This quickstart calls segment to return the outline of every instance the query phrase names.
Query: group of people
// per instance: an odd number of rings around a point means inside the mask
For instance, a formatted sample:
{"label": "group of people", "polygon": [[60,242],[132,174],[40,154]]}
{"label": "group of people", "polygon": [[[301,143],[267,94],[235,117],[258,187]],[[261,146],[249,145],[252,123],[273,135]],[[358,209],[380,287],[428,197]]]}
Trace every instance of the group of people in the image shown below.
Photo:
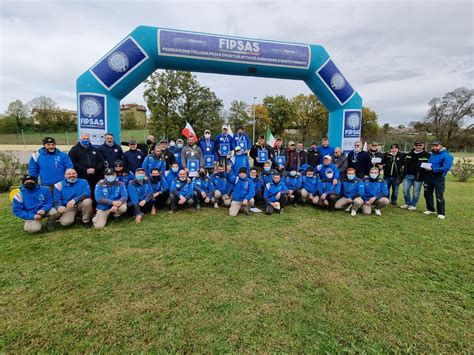
{"label": "group of people", "polygon": [[[424,214],[437,213],[440,219],[445,219],[445,204],[444,200],[445,178],[453,163],[453,158],[438,140],[431,144],[431,152],[426,151],[423,142],[417,141],[410,153],[401,153],[397,144],[392,145],[389,152],[381,153],[376,142],[370,142],[367,152],[362,149],[362,142],[356,142],[352,151],[345,155],[341,149],[331,147],[326,137],[319,146],[315,141],[305,150],[302,142],[289,141],[287,147],[278,137],[274,146],[270,146],[262,135],[253,146],[243,127],[238,127],[235,135],[229,134],[227,126],[223,126],[220,134],[213,138],[210,131],[206,130],[200,139],[190,135],[185,143],[184,139],[156,141],[151,134],[143,145],[134,140],[121,143],[129,148],[125,153],[112,134],[106,134],[104,144],[92,146],[89,133],[81,133],[79,142],[66,154],[57,148],[53,137],[45,137],[42,148],[31,155],[28,169],[18,193],[13,198],[13,215],[25,220],[24,230],[31,233],[41,231],[43,218],[49,231],[59,222],[63,226],[73,225],[78,218],[87,227],[104,228],[111,214],[115,220],[126,214],[132,215],[139,224],[145,214],[156,214],[159,208],[169,208],[169,214],[188,207],[200,209],[204,206],[219,208],[219,204],[229,208],[229,215],[248,214],[251,208],[262,208],[266,214],[282,213],[288,204],[298,205],[311,204],[330,211],[345,210],[355,216],[359,210],[366,215],[381,215],[381,209],[391,204],[397,205],[399,186],[403,182],[404,203],[400,208],[415,211],[423,184],[427,209]],[[436,209],[432,195],[436,194]]]}

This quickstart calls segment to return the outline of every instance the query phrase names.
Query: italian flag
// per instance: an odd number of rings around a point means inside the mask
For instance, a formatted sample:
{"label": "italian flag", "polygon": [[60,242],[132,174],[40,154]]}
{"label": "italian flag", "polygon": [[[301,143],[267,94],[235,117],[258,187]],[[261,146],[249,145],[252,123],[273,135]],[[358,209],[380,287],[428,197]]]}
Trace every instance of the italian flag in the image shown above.
{"label": "italian flag", "polygon": [[274,147],[276,141],[270,129],[270,127],[268,127],[267,132],[266,140],[269,146]]}
{"label": "italian flag", "polygon": [[193,129],[193,128],[190,123],[186,121],[186,125],[182,131],[182,134],[187,138],[191,137],[191,136],[197,139],[197,137]]}

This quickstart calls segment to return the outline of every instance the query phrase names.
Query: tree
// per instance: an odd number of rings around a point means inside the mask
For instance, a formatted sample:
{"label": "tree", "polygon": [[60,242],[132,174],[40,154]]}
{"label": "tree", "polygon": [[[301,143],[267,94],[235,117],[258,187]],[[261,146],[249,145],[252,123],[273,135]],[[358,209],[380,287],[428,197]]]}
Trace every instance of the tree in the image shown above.
{"label": "tree", "polygon": [[21,127],[18,126],[18,124],[17,120],[13,117],[8,116],[0,119],[0,133],[17,133],[21,131]]}
{"label": "tree", "polygon": [[291,101],[293,108],[294,115],[293,117],[292,124],[293,128],[298,129],[300,134],[300,138],[303,142],[307,142],[308,137],[316,138],[316,131],[325,135],[327,131],[328,123],[327,125],[328,116],[328,112],[319,100],[313,94],[307,95],[301,94],[294,97]]}
{"label": "tree", "polygon": [[28,110],[21,100],[15,100],[9,104],[6,112],[6,116],[14,119],[17,125],[17,126],[20,130],[24,127],[26,118],[28,117]]}
{"label": "tree", "polygon": [[[378,117],[375,111],[371,111],[369,107],[362,107],[362,130],[361,135],[364,140],[370,140],[377,139],[379,130],[378,121]],[[388,126],[387,129],[388,132]]]}
{"label": "tree", "polygon": [[135,116],[133,112],[129,111],[125,112],[123,120],[123,126],[122,124],[123,129],[135,129],[137,126],[137,121]]}
{"label": "tree", "polygon": [[269,115],[271,119],[271,130],[274,135],[282,135],[285,129],[289,127],[292,119],[294,115],[294,111],[292,103],[286,97],[282,95],[276,96],[266,96],[263,101],[263,105],[267,108]]}
{"label": "tree", "polygon": [[223,121],[219,114],[220,111],[223,106],[222,101],[208,88],[200,85],[195,76],[188,72],[183,72],[167,70],[163,72],[156,72],[149,77],[145,82],[145,87],[144,98],[152,114],[150,128],[157,136],[179,137],[187,121],[191,124],[198,135],[205,129],[209,129],[215,132],[219,131]]}
{"label": "tree", "polygon": [[[238,126],[245,126],[249,124],[249,123],[253,123],[253,118],[249,114],[249,107],[244,101],[240,101],[234,100],[231,104],[227,117],[228,117],[228,122],[235,132]],[[252,111],[252,116],[253,114],[253,109]]]}
{"label": "tree", "polygon": [[473,123],[464,128],[466,119],[474,117],[474,90],[461,87],[447,93],[441,98],[433,98],[429,103],[430,108],[424,120],[430,132],[434,134],[437,138],[441,140],[448,146],[455,146],[456,142],[465,131],[470,132],[474,127]]}

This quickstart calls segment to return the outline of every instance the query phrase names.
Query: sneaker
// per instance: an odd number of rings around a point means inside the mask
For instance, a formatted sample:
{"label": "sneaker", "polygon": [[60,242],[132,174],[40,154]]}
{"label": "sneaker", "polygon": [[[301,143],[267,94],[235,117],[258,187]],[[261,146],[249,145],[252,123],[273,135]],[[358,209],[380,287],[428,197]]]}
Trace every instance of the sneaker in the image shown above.
{"label": "sneaker", "polygon": [[415,206],[409,206],[407,209],[407,210],[414,211],[418,208]]}
{"label": "sneaker", "polygon": [[347,212],[351,211],[352,207],[352,204],[351,204],[344,210]]}
{"label": "sneaker", "polygon": [[250,214],[249,209],[248,207],[244,207],[243,212],[244,214],[248,216]]}
{"label": "sneaker", "polygon": [[169,214],[173,214],[177,211],[174,210],[171,210],[167,213]]}
{"label": "sneaker", "polygon": [[51,222],[47,221],[46,226],[47,226],[47,230],[50,231],[54,231],[54,222]]}
{"label": "sneaker", "polygon": [[442,215],[440,214],[436,217],[439,219],[444,220],[446,218],[445,215]]}
{"label": "sneaker", "polygon": [[406,204],[399,206],[401,209],[409,209],[410,206]]}
{"label": "sneaker", "polygon": [[214,202],[214,208],[218,209],[216,208],[220,207],[218,206],[218,202]]}
{"label": "sneaker", "polygon": [[422,212],[426,215],[435,214],[436,212],[435,211],[431,211],[427,210],[428,211]]}
{"label": "sneaker", "polygon": [[293,205],[295,208],[299,207],[298,203],[294,203]]}
{"label": "sneaker", "polygon": [[201,205],[199,204],[197,204],[196,209],[199,210],[201,209]]}
{"label": "sneaker", "polygon": [[351,210],[351,216],[356,216],[357,215],[357,211],[355,210]]}
{"label": "sneaker", "polygon": [[375,213],[377,216],[381,216],[382,214],[381,215],[381,210],[379,209],[375,209]]}
{"label": "sneaker", "polygon": [[284,210],[282,209],[281,208],[279,212],[281,216],[282,215],[284,214]]}
{"label": "sneaker", "polygon": [[84,228],[87,228],[88,229],[92,227],[92,223],[90,221],[88,222],[83,223]]}

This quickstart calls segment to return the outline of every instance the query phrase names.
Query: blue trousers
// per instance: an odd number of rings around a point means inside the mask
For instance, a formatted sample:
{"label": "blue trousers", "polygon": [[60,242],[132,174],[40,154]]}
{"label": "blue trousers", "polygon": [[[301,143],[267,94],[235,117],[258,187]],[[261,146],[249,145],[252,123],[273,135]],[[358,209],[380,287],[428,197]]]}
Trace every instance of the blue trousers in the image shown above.
{"label": "blue trousers", "polygon": [[390,199],[392,204],[396,204],[398,198],[399,182],[399,178],[397,177],[386,177],[385,180],[387,184],[389,197],[390,197],[390,193],[392,189],[391,197]]}
{"label": "blue trousers", "polygon": [[[418,202],[421,190],[422,185],[422,181],[416,181],[416,177],[413,175],[406,175],[404,180],[403,189],[405,204],[409,206],[413,206],[416,207]],[[413,188],[413,196],[412,198],[411,192],[412,186]]]}

